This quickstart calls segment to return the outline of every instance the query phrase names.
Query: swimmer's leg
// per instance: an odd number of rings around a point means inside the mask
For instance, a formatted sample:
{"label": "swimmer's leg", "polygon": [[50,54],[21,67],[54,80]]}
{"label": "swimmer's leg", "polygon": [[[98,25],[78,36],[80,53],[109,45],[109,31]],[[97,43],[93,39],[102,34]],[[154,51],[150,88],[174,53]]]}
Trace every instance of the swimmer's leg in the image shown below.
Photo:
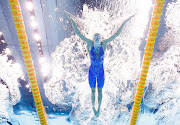
{"label": "swimmer's leg", "polygon": [[91,96],[91,97],[93,109],[94,114],[96,114],[95,105],[94,107],[95,99],[95,88],[91,88],[91,93],[92,91]]}
{"label": "swimmer's leg", "polygon": [[89,84],[91,88],[91,95],[92,105],[94,113],[95,115],[96,113],[96,111],[94,106],[95,100],[95,92],[96,82],[96,78],[94,74],[93,74],[91,70],[89,70]]}
{"label": "swimmer's leg", "polygon": [[102,89],[104,85],[104,79],[105,81],[104,74],[104,69],[98,76],[97,80],[98,84],[98,105],[99,103],[98,109],[96,115],[98,118],[99,116],[100,110],[102,99]]}
{"label": "swimmer's leg", "polygon": [[98,88],[98,105],[99,103],[98,109],[96,115],[96,117],[99,117],[100,110],[102,99],[102,88]]}

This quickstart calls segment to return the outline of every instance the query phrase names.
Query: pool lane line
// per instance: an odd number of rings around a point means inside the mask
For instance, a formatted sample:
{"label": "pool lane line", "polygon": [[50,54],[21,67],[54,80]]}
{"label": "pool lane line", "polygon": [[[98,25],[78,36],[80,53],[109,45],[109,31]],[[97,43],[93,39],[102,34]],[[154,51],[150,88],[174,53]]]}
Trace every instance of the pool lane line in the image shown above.
{"label": "pool lane line", "polygon": [[154,45],[158,30],[160,19],[160,18],[162,14],[163,5],[165,0],[155,0],[155,3],[151,20],[149,32],[147,41],[144,55],[143,62],[141,69],[141,72],[138,85],[137,86],[136,93],[134,99],[135,101],[133,106],[131,118],[130,123],[130,125],[136,125],[137,120],[139,112],[139,110],[141,103],[142,98],[145,86],[145,84],[148,72],[151,59],[153,51]]}
{"label": "pool lane line", "polygon": [[18,38],[19,40],[24,61],[28,75],[32,90],[33,96],[38,114],[41,125],[47,125],[46,117],[45,112],[45,108],[44,110],[43,104],[39,90],[36,77],[34,68],[31,55],[29,46],[26,33],[24,24],[21,11],[20,5],[18,0],[9,0],[9,3],[11,7],[12,16],[14,19],[15,29],[16,27]]}

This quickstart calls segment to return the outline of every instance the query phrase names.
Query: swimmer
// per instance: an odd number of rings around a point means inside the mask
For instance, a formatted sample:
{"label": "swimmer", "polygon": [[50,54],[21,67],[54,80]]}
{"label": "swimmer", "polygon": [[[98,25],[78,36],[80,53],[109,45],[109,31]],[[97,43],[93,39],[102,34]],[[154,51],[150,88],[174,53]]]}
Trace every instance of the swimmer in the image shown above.
{"label": "swimmer", "polygon": [[[75,32],[83,41],[87,43],[87,49],[89,53],[90,57],[91,64],[89,68],[89,74],[88,76],[89,84],[91,88],[91,95],[93,111],[96,117],[99,117],[101,104],[102,98],[102,91],[104,84],[105,79],[104,72],[103,62],[104,60],[104,54],[108,43],[115,39],[121,32],[124,26],[134,15],[125,20],[123,23],[120,27],[115,34],[108,39],[106,39],[101,42],[101,38],[100,34],[96,33],[94,36],[94,40],[93,41],[89,39],[82,35],[78,28],[77,27],[75,23],[68,13],[65,11],[66,14],[69,19],[71,20],[73,28]],[[96,84],[97,82],[98,92],[98,109],[96,112],[94,104],[95,102],[95,92]]]}

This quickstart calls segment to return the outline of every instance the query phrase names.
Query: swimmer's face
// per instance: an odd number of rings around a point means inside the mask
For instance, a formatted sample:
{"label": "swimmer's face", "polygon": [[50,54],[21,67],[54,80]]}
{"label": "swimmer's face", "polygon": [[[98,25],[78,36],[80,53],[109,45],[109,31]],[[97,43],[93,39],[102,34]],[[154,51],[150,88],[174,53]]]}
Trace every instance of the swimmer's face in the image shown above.
{"label": "swimmer's face", "polygon": [[100,34],[96,33],[94,36],[94,41],[100,41],[100,37],[101,39]]}

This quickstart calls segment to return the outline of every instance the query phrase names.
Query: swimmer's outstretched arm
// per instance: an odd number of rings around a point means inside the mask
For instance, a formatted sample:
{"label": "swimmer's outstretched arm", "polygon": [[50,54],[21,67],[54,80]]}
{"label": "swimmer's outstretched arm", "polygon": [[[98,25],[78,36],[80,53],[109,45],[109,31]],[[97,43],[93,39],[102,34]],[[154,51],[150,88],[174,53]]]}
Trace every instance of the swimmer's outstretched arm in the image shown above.
{"label": "swimmer's outstretched arm", "polygon": [[93,41],[89,39],[82,35],[78,28],[77,27],[74,21],[66,11],[64,11],[68,18],[71,20],[73,28],[76,34],[84,41],[89,45],[89,44],[93,44]]}
{"label": "swimmer's outstretched arm", "polygon": [[121,26],[120,27],[115,34],[108,39],[103,40],[102,43],[102,47],[104,51],[105,51],[107,44],[108,43],[115,39],[118,35],[119,37],[119,35],[121,32],[126,23],[133,17],[136,15],[134,15],[125,20]]}

